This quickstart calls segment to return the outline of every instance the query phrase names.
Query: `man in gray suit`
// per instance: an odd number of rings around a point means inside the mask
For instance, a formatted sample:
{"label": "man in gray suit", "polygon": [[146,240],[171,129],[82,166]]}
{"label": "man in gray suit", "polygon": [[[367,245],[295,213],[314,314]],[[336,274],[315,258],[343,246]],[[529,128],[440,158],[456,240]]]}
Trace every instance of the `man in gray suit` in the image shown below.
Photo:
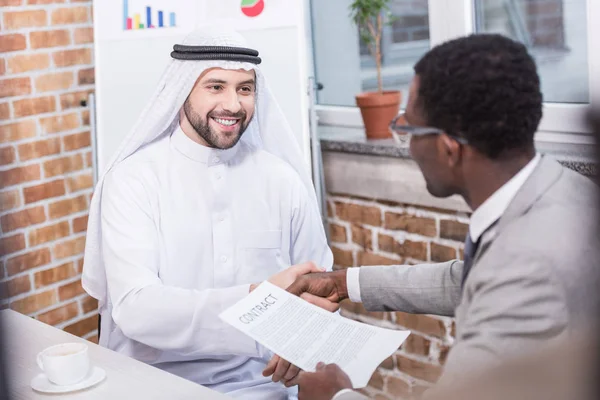
{"label": "man in gray suit", "polygon": [[[411,134],[410,152],[421,169],[431,195],[444,197],[459,193],[473,210],[465,247],[465,261],[413,266],[371,266],[303,276],[287,290],[298,295],[306,292],[337,302],[346,299],[362,302],[368,310],[433,314],[456,317],[456,339],[438,385],[472,377],[482,370],[510,357],[538,349],[549,341],[563,337],[588,316],[595,288],[590,279],[596,275],[596,187],[593,182],[535,151],[534,138],[542,113],[542,97],[535,63],[523,45],[498,35],[473,35],[445,43],[434,48],[417,63],[404,119],[394,122],[394,131],[400,135]],[[335,365],[321,365],[316,373],[303,373],[285,384],[299,384],[299,399],[352,399],[362,395],[342,392],[351,385],[346,375]]]}

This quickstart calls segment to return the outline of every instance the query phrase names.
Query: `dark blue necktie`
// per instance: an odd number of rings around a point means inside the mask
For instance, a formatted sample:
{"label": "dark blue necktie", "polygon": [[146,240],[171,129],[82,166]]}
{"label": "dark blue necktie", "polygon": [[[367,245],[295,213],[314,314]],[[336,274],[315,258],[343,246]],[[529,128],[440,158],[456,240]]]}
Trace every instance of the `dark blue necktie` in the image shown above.
{"label": "dark blue necktie", "polygon": [[464,259],[463,272],[461,284],[461,289],[464,288],[464,285],[473,263],[473,261],[479,245],[479,240],[473,244],[469,231],[466,237],[464,249]]}

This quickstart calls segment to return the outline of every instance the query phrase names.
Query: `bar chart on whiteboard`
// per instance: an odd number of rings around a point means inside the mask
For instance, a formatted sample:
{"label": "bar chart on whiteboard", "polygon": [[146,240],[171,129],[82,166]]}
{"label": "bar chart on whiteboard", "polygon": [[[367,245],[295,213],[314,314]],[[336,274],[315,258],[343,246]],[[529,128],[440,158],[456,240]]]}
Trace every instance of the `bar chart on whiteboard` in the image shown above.
{"label": "bar chart on whiteboard", "polygon": [[195,0],[112,0],[95,2],[94,15],[104,22],[98,25],[100,37],[107,40],[113,40],[160,37],[185,34],[195,28],[197,19],[197,10],[199,3]]}
{"label": "bar chart on whiteboard", "polygon": [[[172,3],[152,4],[147,0],[144,2],[136,2],[137,7],[130,7],[131,0],[122,0],[123,6],[123,30],[148,29],[173,28],[177,27],[177,13],[164,8],[172,7]],[[162,3],[156,1],[153,3]]]}

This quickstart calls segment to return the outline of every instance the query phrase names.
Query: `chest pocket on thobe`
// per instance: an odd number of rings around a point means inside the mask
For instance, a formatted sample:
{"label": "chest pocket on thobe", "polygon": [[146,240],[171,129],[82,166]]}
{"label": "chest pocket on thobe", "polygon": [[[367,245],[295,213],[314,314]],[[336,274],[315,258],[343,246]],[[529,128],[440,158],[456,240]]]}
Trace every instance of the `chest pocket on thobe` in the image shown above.
{"label": "chest pocket on thobe", "polygon": [[280,229],[270,231],[245,231],[240,239],[240,249],[241,267],[238,274],[251,282],[259,280],[264,280],[276,273],[289,266],[282,254],[281,246],[282,242]]}

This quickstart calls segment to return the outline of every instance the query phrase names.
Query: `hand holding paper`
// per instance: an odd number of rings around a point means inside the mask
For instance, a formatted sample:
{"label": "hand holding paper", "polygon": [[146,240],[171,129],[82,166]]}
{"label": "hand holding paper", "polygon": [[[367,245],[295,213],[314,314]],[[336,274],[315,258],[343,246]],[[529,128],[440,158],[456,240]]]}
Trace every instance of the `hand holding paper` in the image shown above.
{"label": "hand holding paper", "polygon": [[308,372],[314,372],[319,362],[338,364],[349,377],[354,387],[358,388],[366,386],[373,372],[380,363],[395,351],[411,332],[385,329],[353,321],[331,313],[305,301],[266,281],[247,296],[221,314],[220,318],[246,334],[285,360]]}

